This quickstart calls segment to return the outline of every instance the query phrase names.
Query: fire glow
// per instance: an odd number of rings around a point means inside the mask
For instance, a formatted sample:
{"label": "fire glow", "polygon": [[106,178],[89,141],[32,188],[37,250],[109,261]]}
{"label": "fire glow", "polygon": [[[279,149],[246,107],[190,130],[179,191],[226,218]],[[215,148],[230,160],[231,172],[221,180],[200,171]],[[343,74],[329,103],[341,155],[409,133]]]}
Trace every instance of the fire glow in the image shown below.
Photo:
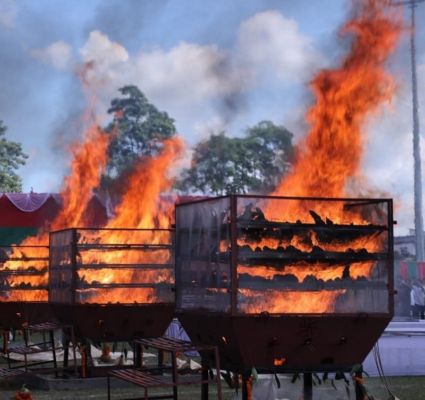
{"label": "fire glow", "polygon": [[[341,35],[352,35],[351,50],[338,68],[320,71],[313,79],[311,85],[316,101],[307,114],[310,130],[299,149],[293,170],[278,186],[273,195],[311,197],[347,197],[347,186],[350,180],[359,177],[364,141],[361,133],[367,117],[377,112],[381,105],[391,99],[395,85],[383,66],[395,47],[402,28],[398,17],[390,12],[386,0],[362,0],[355,11],[354,16],[341,30]],[[154,157],[140,159],[127,183],[127,189],[106,228],[82,239],[83,243],[101,242],[106,247],[101,251],[93,247],[82,254],[80,264],[98,265],[97,269],[81,268],[77,277],[88,287],[79,289],[80,301],[90,303],[148,303],[157,301],[156,291],[150,287],[114,288],[103,289],[101,285],[143,283],[175,283],[172,270],[154,266],[170,262],[170,251],[159,246],[173,242],[168,231],[140,234],[138,242],[159,247],[154,250],[132,251],[122,245],[134,243],[134,232],[118,228],[146,229],[169,228],[173,217],[173,203],[161,199],[161,195],[171,190],[172,182],[167,175],[181,153],[183,143],[178,139],[171,139],[164,142],[162,150]],[[307,255],[317,252],[354,252],[361,257],[363,251],[368,255],[383,250],[380,234],[373,231],[345,241],[320,239],[315,227],[336,225],[341,226],[354,224],[367,230],[371,216],[344,209],[342,205],[316,201],[290,202],[283,208],[273,200],[267,200],[260,205],[267,221],[296,225],[313,224],[307,236],[295,234],[286,239],[262,238],[258,240],[238,239],[239,251],[266,251],[301,252]],[[50,230],[86,226],[85,211],[94,189],[99,186],[101,175],[107,163],[107,149],[111,135],[104,134],[95,123],[85,133],[85,142],[73,148],[74,161],[63,189],[63,209],[50,226]],[[248,288],[239,288],[238,297],[242,299],[240,311],[251,313],[269,312],[274,313],[322,313],[334,311],[336,301],[346,292],[340,289],[285,291],[268,289],[265,295]],[[238,265],[239,280],[245,275],[270,280],[292,275],[302,284],[311,276],[318,280],[331,281],[345,279],[368,279],[373,272],[376,262],[361,259],[349,265],[330,265],[326,262],[286,264],[284,268],[272,268],[259,262],[255,266],[242,263]],[[31,263],[38,275],[9,278],[13,290],[0,297],[3,300],[47,301],[47,291],[37,288],[47,286],[47,274],[45,261]],[[2,271],[27,269],[19,260],[29,256],[16,248],[12,258],[0,267]],[[25,240],[22,245],[31,246],[48,244],[47,228],[36,237]],[[131,269],[132,264],[144,264],[153,266],[144,270]],[[38,289],[19,291],[23,285],[30,285]],[[227,251],[226,245],[220,243],[220,251]],[[37,251],[31,252],[31,258],[37,258]],[[122,265],[118,269],[107,265]],[[379,216],[373,216],[375,220],[380,221]]]}
{"label": "fire glow", "polygon": [[[339,33],[352,36],[350,51],[338,68],[322,70],[313,79],[310,85],[316,100],[306,115],[311,128],[309,133],[299,146],[295,164],[291,173],[282,180],[273,194],[277,196],[326,197],[334,198],[347,197],[347,185],[351,179],[359,178],[365,140],[362,133],[367,117],[377,112],[384,103],[390,101],[395,91],[395,85],[392,78],[384,69],[385,62],[394,50],[402,30],[400,19],[389,6],[389,2],[385,0],[363,0],[356,4],[354,17],[343,26]],[[316,292],[282,292],[270,290],[265,298],[254,293],[239,288],[239,296],[244,299],[242,312],[321,313],[334,311],[336,299],[343,294],[338,290],[324,290]],[[367,216],[354,212],[347,212],[335,204],[315,202],[314,206],[308,202],[293,202],[284,208],[278,206],[278,202],[272,200],[262,205],[266,219],[272,221],[289,221],[294,224],[301,223],[317,223],[311,215],[311,210],[330,224],[355,224],[367,226]],[[263,249],[294,246],[297,250],[311,252],[315,246],[324,251],[341,251],[363,249],[370,253],[383,247],[379,235],[367,235],[349,243],[339,243],[335,241],[319,244],[313,230],[307,242],[295,234],[288,243],[263,238],[259,243],[239,242],[239,248],[246,246]],[[328,280],[342,279],[344,272],[344,265],[330,267],[325,263],[301,267],[297,265],[285,266],[284,273],[260,265],[256,268],[238,265],[238,276],[245,273],[270,279],[280,274],[292,274],[302,283],[308,276]],[[366,262],[350,265],[351,278],[370,278],[376,262]]]}
{"label": "fire glow", "polygon": [[[63,206],[61,210],[49,226],[42,229],[37,236],[32,236],[24,240],[18,247],[14,247],[8,261],[0,265],[0,271],[24,271],[35,270],[34,275],[23,274],[20,278],[8,279],[11,289],[0,295],[1,301],[47,301],[48,297],[47,287],[48,283],[47,267],[48,263],[48,247],[49,235],[48,230],[62,229],[70,225],[80,225],[85,223],[87,205],[92,197],[93,189],[99,185],[101,173],[106,165],[106,151],[110,138],[94,124],[85,131],[85,139],[82,143],[74,145],[71,150],[73,155],[73,160],[70,174],[65,180],[62,192]],[[32,291],[32,287],[37,288]]]}

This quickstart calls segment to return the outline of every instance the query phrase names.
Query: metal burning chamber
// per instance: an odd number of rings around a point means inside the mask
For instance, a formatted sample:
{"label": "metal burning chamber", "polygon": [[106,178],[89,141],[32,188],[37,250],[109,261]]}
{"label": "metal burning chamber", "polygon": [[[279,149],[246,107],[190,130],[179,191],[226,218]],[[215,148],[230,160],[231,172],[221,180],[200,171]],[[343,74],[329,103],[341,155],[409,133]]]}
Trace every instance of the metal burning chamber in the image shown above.
{"label": "metal burning chamber", "polygon": [[345,199],[248,196],[227,196],[176,205],[176,309],[178,317],[194,342],[198,344],[218,344],[223,368],[244,373],[255,367],[260,370],[275,371],[327,371],[350,370],[354,365],[362,362],[393,316],[393,222],[392,199]]}
{"label": "metal burning chamber", "polygon": [[7,330],[11,328],[20,329],[25,324],[32,324],[51,319],[52,314],[48,301],[48,271],[49,249],[47,245],[43,246],[39,245],[35,246],[23,245],[9,245],[0,247],[0,328]]}
{"label": "metal burning chamber", "polygon": [[131,340],[137,337],[156,337],[162,335],[172,319],[174,306],[174,258],[173,231],[168,229],[103,229],[73,228],[50,233],[49,300],[59,320],[73,324],[77,337],[103,341]]}

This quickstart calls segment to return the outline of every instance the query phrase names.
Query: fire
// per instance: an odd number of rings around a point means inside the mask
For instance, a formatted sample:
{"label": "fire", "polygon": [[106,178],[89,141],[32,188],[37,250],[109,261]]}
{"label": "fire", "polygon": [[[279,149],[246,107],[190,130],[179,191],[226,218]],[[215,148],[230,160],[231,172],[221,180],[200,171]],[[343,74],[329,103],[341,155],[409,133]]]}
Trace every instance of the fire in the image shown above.
{"label": "fire", "polygon": [[[101,284],[149,284],[166,283],[171,285],[174,281],[172,252],[169,245],[173,244],[171,233],[168,229],[173,219],[174,203],[161,199],[161,194],[168,192],[172,188],[173,181],[169,176],[170,169],[179,157],[183,146],[182,142],[178,137],[164,141],[162,151],[154,157],[142,158],[136,166],[127,183],[127,190],[123,196],[121,203],[116,207],[115,216],[108,223],[105,231],[100,231],[95,233],[96,240],[100,243],[115,246],[115,250],[101,251],[92,250],[82,253],[82,264],[104,264],[105,268],[95,270],[81,269],[79,273],[80,279],[84,274],[84,281],[89,283],[97,282]],[[158,301],[155,291],[150,288],[130,289],[109,288],[82,290],[82,302],[98,303],[109,302],[131,303],[135,302],[142,303]],[[123,245],[135,243],[147,245],[147,250],[139,249],[135,252]],[[145,265],[145,269],[131,269],[131,265],[141,265]],[[120,268],[108,268],[107,264],[112,265],[120,264]],[[142,229],[142,231],[118,229],[123,227],[133,229]],[[161,268],[161,264],[169,264],[171,268]]]}
{"label": "fire", "polygon": [[273,290],[263,291],[256,291],[248,289],[238,289],[239,305],[240,311],[248,313],[260,313],[264,312],[271,313],[327,313],[333,312],[336,299],[345,292],[343,290],[326,291],[314,292],[308,291],[304,292],[300,291],[294,292],[285,292]]}
{"label": "fire", "polygon": [[[350,35],[352,40],[349,54],[342,61],[338,68],[321,70],[313,79],[310,85],[316,100],[314,105],[308,110],[306,118],[310,125],[310,131],[299,145],[295,164],[291,173],[282,180],[273,194],[278,196],[319,197],[337,198],[348,197],[347,183],[359,176],[365,140],[361,132],[368,117],[376,113],[383,104],[390,101],[395,91],[395,81],[383,67],[395,48],[402,29],[399,15],[394,13],[387,0],[363,0],[357,3],[353,18],[344,25],[340,32],[342,36]],[[270,221],[286,222],[304,224],[318,224],[311,212],[321,217],[323,224],[344,224],[369,225],[368,219],[354,210],[348,212],[341,203],[310,201],[288,202],[284,208],[278,200],[271,200],[261,205],[265,218]],[[333,310],[333,305],[343,291],[309,291],[296,293],[271,291],[264,299],[257,292],[246,289],[239,289],[244,312],[329,312]],[[312,228],[307,237],[295,235],[287,240],[261,239],[258,243],[243,239],[238,242],[239,249],[248,246],[253,250],[273,250],[292,247],[307,254],[315,249],[334,252],[363,251],[370,253],[382,251],[382,234],[373,234],[341,243],[337,241],[321,242]],[[277,275],[294,275],[300,283],[309,276],[329,281],[343,278],[345,265],[331,266],[325,263],[313,265],[285,265],[278,271],[260,265],[251,267],[241,264],[238,268],[239,279],[244,274],[271,279]],[[370,261],[362,263],[355,263],[350,266],[350,275],[353,279],[372,276],[376,262]]]}
{"label": "fire", "polygon": [[[2,301],[43,301],[48,301],[47,285],[48,281],[47,267],[48,263],[48,247],[49,236],[48,229],[55,230],[62,229],[72,226],[85,225],[85,211],[92,196],[93,190],[99,185],[101,173],[105,168],[107,160],[107,149],[111,135],[106,134],[94,123],[84,132],[84,142],[72,146],[71,151],[73,155],[70,174],[66,178],[61,192],[63,201],[63,207],[50,226],[40,231],[38,235],[27,238],[18,247],[14,247],[8,261],[0,266],[0,271],[12,270],[17,271],[30,271],[31,269],[37,272],[33,275],[23,274],[19,277],[8,278],[12,290],[0,295]],[[13,293],[17,289],[23,289],[21,294],[17,295]],[[28,258],[34,261],[28,265]],[[38,273],[42,270],[46,271],[42,274]],[[31,291],[31,287],[38,288]]]}
{"label": "fire", "polygon": [[175,163],[180,156],[183,146],[181,139],[177,138],[165,140],[163,150],[155,157],[143,159],[137,164],[133,173],[130,177],[127,185],[128,189],[124,195],[121,203],[117,208],[115,212],[116,216],[108,223],[107,228],[120,228],[125,227],[142,229],[157,228],[168,228],[173,218],[174,203],[162,201],[160,197],[161,194],[171,190],[173,180],[168,176],[170,169]]}
{"label": "fire", "polygon": [[[364,139],[362,135],[362,129],[368,116],[377,112],[382,104],[391,100],[395,90],[393,78],[384,69],[385,62],[394,50],[402,29],[399,17],[389,10],[389,2],[385,0],[362,0],[353,19],[347,22],[341,30],[341,35],[349,34],[353,37],[349,53],[338,68],[320,71],[309,84],[317,100],[307,113],[307,119],[311,126],[310,130],[304,141],[300,143],[296,162],[292,173],[283,179],[275,191],[276,195],[343,197],[347,194],[346,186],[349,180],[358,175],[364,148]],[[327,210],[326,214],[330,217],[337,210]],[[270,208],[268,216],[272,218],[273,212]]]}

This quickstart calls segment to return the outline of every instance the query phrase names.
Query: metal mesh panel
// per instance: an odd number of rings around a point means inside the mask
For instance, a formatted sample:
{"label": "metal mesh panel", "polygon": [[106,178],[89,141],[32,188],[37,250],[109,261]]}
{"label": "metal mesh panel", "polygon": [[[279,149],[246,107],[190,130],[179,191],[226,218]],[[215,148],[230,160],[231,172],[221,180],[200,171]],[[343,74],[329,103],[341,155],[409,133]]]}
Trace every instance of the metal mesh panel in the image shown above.
{"label": "metal mesh panel", "polygon": [[0,246],[0,301],[47,301],[48,258],[49,246],[30,246],[10,245],[8,246]]}
{"label": "metal mesh panel", "polygon": [[352,314],[367,313],[388,314],[392,312],[391,294],[393,285],[392,276],[393,241],[392,201],[387,199],[341,199],[293,198],[258,196],[232,196],[180,205],[176,207],[176,242],[177,310],[201,310],[233,312],[239,314]]}
{"label": "metal mesh panel", "polygon": [[93,303],[97,304],[116,303],[126,304],[133,303],[146,303],[161,302],[168,303],[173,301],[174,271],[173,231],[164,229],[141,230],[129,229],[77,229],[68,230],[51,233],[51,277],[50,281],[51,297],[51,302],[70,303]]}
{"label": "metal mesh panel", "polygon": [[227,219],[230,211],[230,202],[227,198],[178,206],[176,210],[176,254],[177,294],[176,298],[177,308],[184,309],[203,309],[213,311],[229,311],[231,302],[229,291],[231,284],[230,255],[229,249],[230,245],[230,227]]}
{"label": "metal mesh panel", "polygon": [[388,253],[390,228],[387,201],[349,200],[289,199],[272,199],[253,197],[238,198],[237,215],[237,262],[238,292],[237,311],[244,313],[372,313],[389,313],[388,272],[391,265],[389,261],[392,256]]}
{"label": "metal mesh panel", "polygon": [[74,230],[66,230],[62,231],[54,232],[50,234],[50,246],[49,269],[49,302],[66,303],[72,303],[73,301],[74,276],[73,265],[75,259],[75,255],[73,242],[75,237]]}

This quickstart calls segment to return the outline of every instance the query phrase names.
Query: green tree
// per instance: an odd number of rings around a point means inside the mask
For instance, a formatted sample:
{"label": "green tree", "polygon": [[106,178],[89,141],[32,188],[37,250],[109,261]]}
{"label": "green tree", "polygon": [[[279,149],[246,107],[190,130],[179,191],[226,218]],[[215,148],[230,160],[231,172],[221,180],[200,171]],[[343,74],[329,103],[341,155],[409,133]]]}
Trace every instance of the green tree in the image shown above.
{"label": "green tree", "polygon": [[23,152],[21,144],[7,140],[5,136],[7,128],[3,123],[0,119],[0,192],[22,192],[22,179],[17,175],[16,171],[20,166],[25,165],[28,156]]}
{"label": "green tree", "polygon": [[275,125],[269,121],[263,121],[258,124],[247,129],[243,138],[229,138],[223,133],[213,135],[197,144],[193,150],[191,167],[183,171],[181,179],[177,182],[177,188],[187,193],[196,192],[218,195],[229,193],[268,193],[273,190],[289,168],[291,159],[293,155],[292,134],[284,127]]}
{"label": "green tree", "polygon": [[130,85],[118,89],[122,96],[112,100],[108,113],[114,114],[114,120],[107,129],[109,131],[117,130],[117,134],[111,142],[109,149],[110,160],[108,164],[106,175],[113,179],[120,176],[127,171],[134,165],[134,161],[141,156],[149,156],[154,154],[162,147],[162,141],[176,134],[176,130],[173,119],[169,117],[167,113],[159,111],[154,105],[149,102],[144,94],[135,86]]}
{"label": "green tree", "polygon": [[223,132],[216,135],[212,135],[207,139],[197,144],[193,150],[192,163],[191,168],[184,170],[181,178],[177,184],[177,188],[185,192],[198,191],[207,194],[221,195],[227,193],[245,193],[253,183],[252,180],[251,161],[245,155],[247,150],[245,140],[238,138],[228,138]]}
{"label": "green tree", "polygon": [[274,190],[282,178],[289,171],[294,154],[294,148],[292,142],[293,134],[283,126],[274,125],[271,121],[262,121],[256,125],[247,129],[246,134],[246,140],[248,149],[247,156],[254,162],[253,171],[255,171],[255,180],[250,188],[252,192],[264,193],[268,193]]}

